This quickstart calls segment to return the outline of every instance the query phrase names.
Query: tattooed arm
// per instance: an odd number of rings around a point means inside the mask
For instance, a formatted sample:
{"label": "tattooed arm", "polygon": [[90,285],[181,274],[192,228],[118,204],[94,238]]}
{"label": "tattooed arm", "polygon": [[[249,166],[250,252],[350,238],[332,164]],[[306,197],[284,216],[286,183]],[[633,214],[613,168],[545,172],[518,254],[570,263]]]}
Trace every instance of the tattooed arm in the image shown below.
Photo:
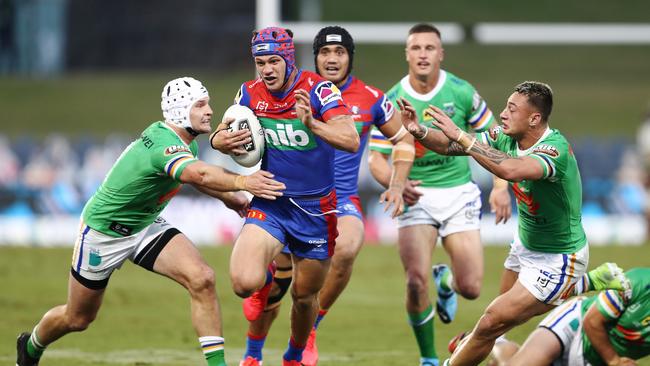
{"label": "tattooed arm", "polygon": [[478,143],[474,143],[468,154],[473,157],[479,164],[498,177],[510,181],[517,182],[523,180],[536,180],[542,178],[544,172],[542,166],[534,158],[528,157],[511,157],[505,153],[489,146]]}
{"label": "tattooed arm", "polygon": [[[428,147],[429,144],[439,144],[440,134],[444,135],[448,141],[446,153],[450,155],[459,155],[464,154],[472,156],[476,161],[489,171],[498,177],[509,181],[534,180],[541,179],[544,173],[542,166],[533,158],[525,156],[523,157],[511,157],[504,152],[500,151],[489,146],[477,142],[476,137],[470,135],[459,129],[447,115],[437,107],[431,106],[426,112],[433,117],[433,124],[441,130],[435,131],[431,129],[420,131],[421,143]],[[414,135],[417,139],[419,135]]]}

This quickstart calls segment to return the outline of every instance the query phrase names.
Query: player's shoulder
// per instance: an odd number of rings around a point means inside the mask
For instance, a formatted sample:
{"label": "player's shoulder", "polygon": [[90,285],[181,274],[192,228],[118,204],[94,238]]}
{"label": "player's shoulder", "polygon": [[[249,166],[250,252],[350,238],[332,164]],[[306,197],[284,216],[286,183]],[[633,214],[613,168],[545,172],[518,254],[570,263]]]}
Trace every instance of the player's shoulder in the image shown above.
{"label": "player's shoulder", "polygon": [[[191,149],[181,141],[175,131],[163,121],[159,121],[152,124],[144,130],[140,137],[141,141],[148,150],[153,151],[162,151],[166,155],[173,155],[179,153],[192,153]],[[188,146],[192,146],[197,141],[195,140]]]}
{"label": "player's shoulder", "polygon": [[328,84],[333,84],[318,74],[314,72],[307,70],[300,70],[298,75],[298,79],[295,84],[295,87],[298,88],[307,86],[309,90],[323,83]]}
{"label": "player's shoulder", "polygon": [[469,82],[453,73],[446,70],[441,70],[441,73],[445,73],[446,83],[446,87],[454,89],[460,91],[466,91],[473,92],[475,89],[473,85]]}
{"label": "player's shoulder", "polygon": [[565,156],[570,153],[570,147],[568,141],[559,131],[555,129],[551,129],[547,136],[542,139],[538,144],[533,147],[531,153],[544,155],[549,157],[555,159]]}
{"label": "player's shoulder", "polygon": [[384,97],[384,94],[382,90],[366,83],[362,80],[352,76],[349,87],[343,90],[343,94],[346,94],[346,91],[359,93],[361,97],[369,99],[374,102]]}
{"label": "player's shoulder", "polygon": [[408,75],[406,75],[396,83],[386,92],[386,96],[390,99],[393,100],[397,98],[406,94],[405,90],[405,85],[407,85],[408,81]]}

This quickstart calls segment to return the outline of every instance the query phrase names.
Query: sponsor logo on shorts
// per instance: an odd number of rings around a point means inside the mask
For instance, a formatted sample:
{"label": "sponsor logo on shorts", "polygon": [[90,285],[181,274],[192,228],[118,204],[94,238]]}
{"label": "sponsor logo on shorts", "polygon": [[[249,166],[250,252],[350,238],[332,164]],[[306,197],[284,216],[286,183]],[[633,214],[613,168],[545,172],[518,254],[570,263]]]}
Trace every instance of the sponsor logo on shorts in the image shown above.
{"label": "sponsor logo on shorts", "polygon": [[320,246],[327,243],[327,241],[326,240],[322,238],[317,238],[319,239],[312,239],[308,240],[308,243],[311,244],[315,245]]}
{"label": "sponsor logo on shorts", "polygon": [[541,270],[536,281],[535,287],[541,292],[545,292],[542,290],[545,289],[553,280],[557,276],[547,271]]}
{"label": "sponsor logo on shorts", "polygon": [[168,156],[171,155],[181,152],[191,153],[191,151],[188,147],[184,146],[177,145],[173,145],[167,147],[164,152],[164,155]]}
{"label": "sponsor logo on shorts", "polygon": [[263,212],[258,210],[250,209],[247,213],[247,218],[256,219],[261,221],[265,221],[266,219],[266,214]]}
{"label": "sponsor logo on shorts", "polygon": [[89,255],[89,265],[92,266],[98,266],[100,265],[102,260],[100,252],[98,249],[91,249]]}

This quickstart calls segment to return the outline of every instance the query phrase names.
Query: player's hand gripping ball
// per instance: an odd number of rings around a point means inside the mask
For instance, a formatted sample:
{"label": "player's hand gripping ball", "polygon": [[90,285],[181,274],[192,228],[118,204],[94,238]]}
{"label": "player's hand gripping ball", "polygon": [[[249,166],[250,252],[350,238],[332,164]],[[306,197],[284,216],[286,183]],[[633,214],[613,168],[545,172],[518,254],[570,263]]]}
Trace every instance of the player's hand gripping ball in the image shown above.
{"label": "player's hand gripping ball", "polygon": [[243,129],[247,129],[251,131],[251,141],[241,147],[247,152],[243,154],[234,153],[230,154],[237,163],[245,167],[253,167],[260,161],[264,153],[265,143],[264,132],[258,119],[254,114],[252,110],[239,104],[236,104],[229,107],[224,113],[222,120],[228,118],[233,118],[234,120],[229,126],[228,131],[237,131]]}

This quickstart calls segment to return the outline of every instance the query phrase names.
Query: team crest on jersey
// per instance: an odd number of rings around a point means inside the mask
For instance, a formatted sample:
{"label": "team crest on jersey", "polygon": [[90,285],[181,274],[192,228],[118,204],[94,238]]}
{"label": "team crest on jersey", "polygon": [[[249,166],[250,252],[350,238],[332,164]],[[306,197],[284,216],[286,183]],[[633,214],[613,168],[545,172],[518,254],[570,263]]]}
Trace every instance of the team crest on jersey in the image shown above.
{"label": "team crest on jersey", "polygon": [[188,147],[179,145],[173,145],[167,147],[164,152],[164,155],[169,156],[180,152],[184,152],[191,153],[191,151]]}
{"label": "team crest on jersey", "polygon": [[557,158],[560,154],[556,147],[551,145],[543,144],[535,147],[532,152],[533,153],[543,154],[549,156],[553,158]]}
{"label": "team crest on jersey", "polygon": [[339,90],[333,83],[329,82],[323,82],[316,87],[316,94],[320,101],[322,106],[326,105],[337,100],[342,100],[341,94]]}
{"label": "team crest on jersey", "polygon": [[455,112],[455,107],[453,102],[446,102],[448,103],[444,103],[443,106],[442,110],[444,111],[446,115],[450,117],[450,118],[454,116]]}

